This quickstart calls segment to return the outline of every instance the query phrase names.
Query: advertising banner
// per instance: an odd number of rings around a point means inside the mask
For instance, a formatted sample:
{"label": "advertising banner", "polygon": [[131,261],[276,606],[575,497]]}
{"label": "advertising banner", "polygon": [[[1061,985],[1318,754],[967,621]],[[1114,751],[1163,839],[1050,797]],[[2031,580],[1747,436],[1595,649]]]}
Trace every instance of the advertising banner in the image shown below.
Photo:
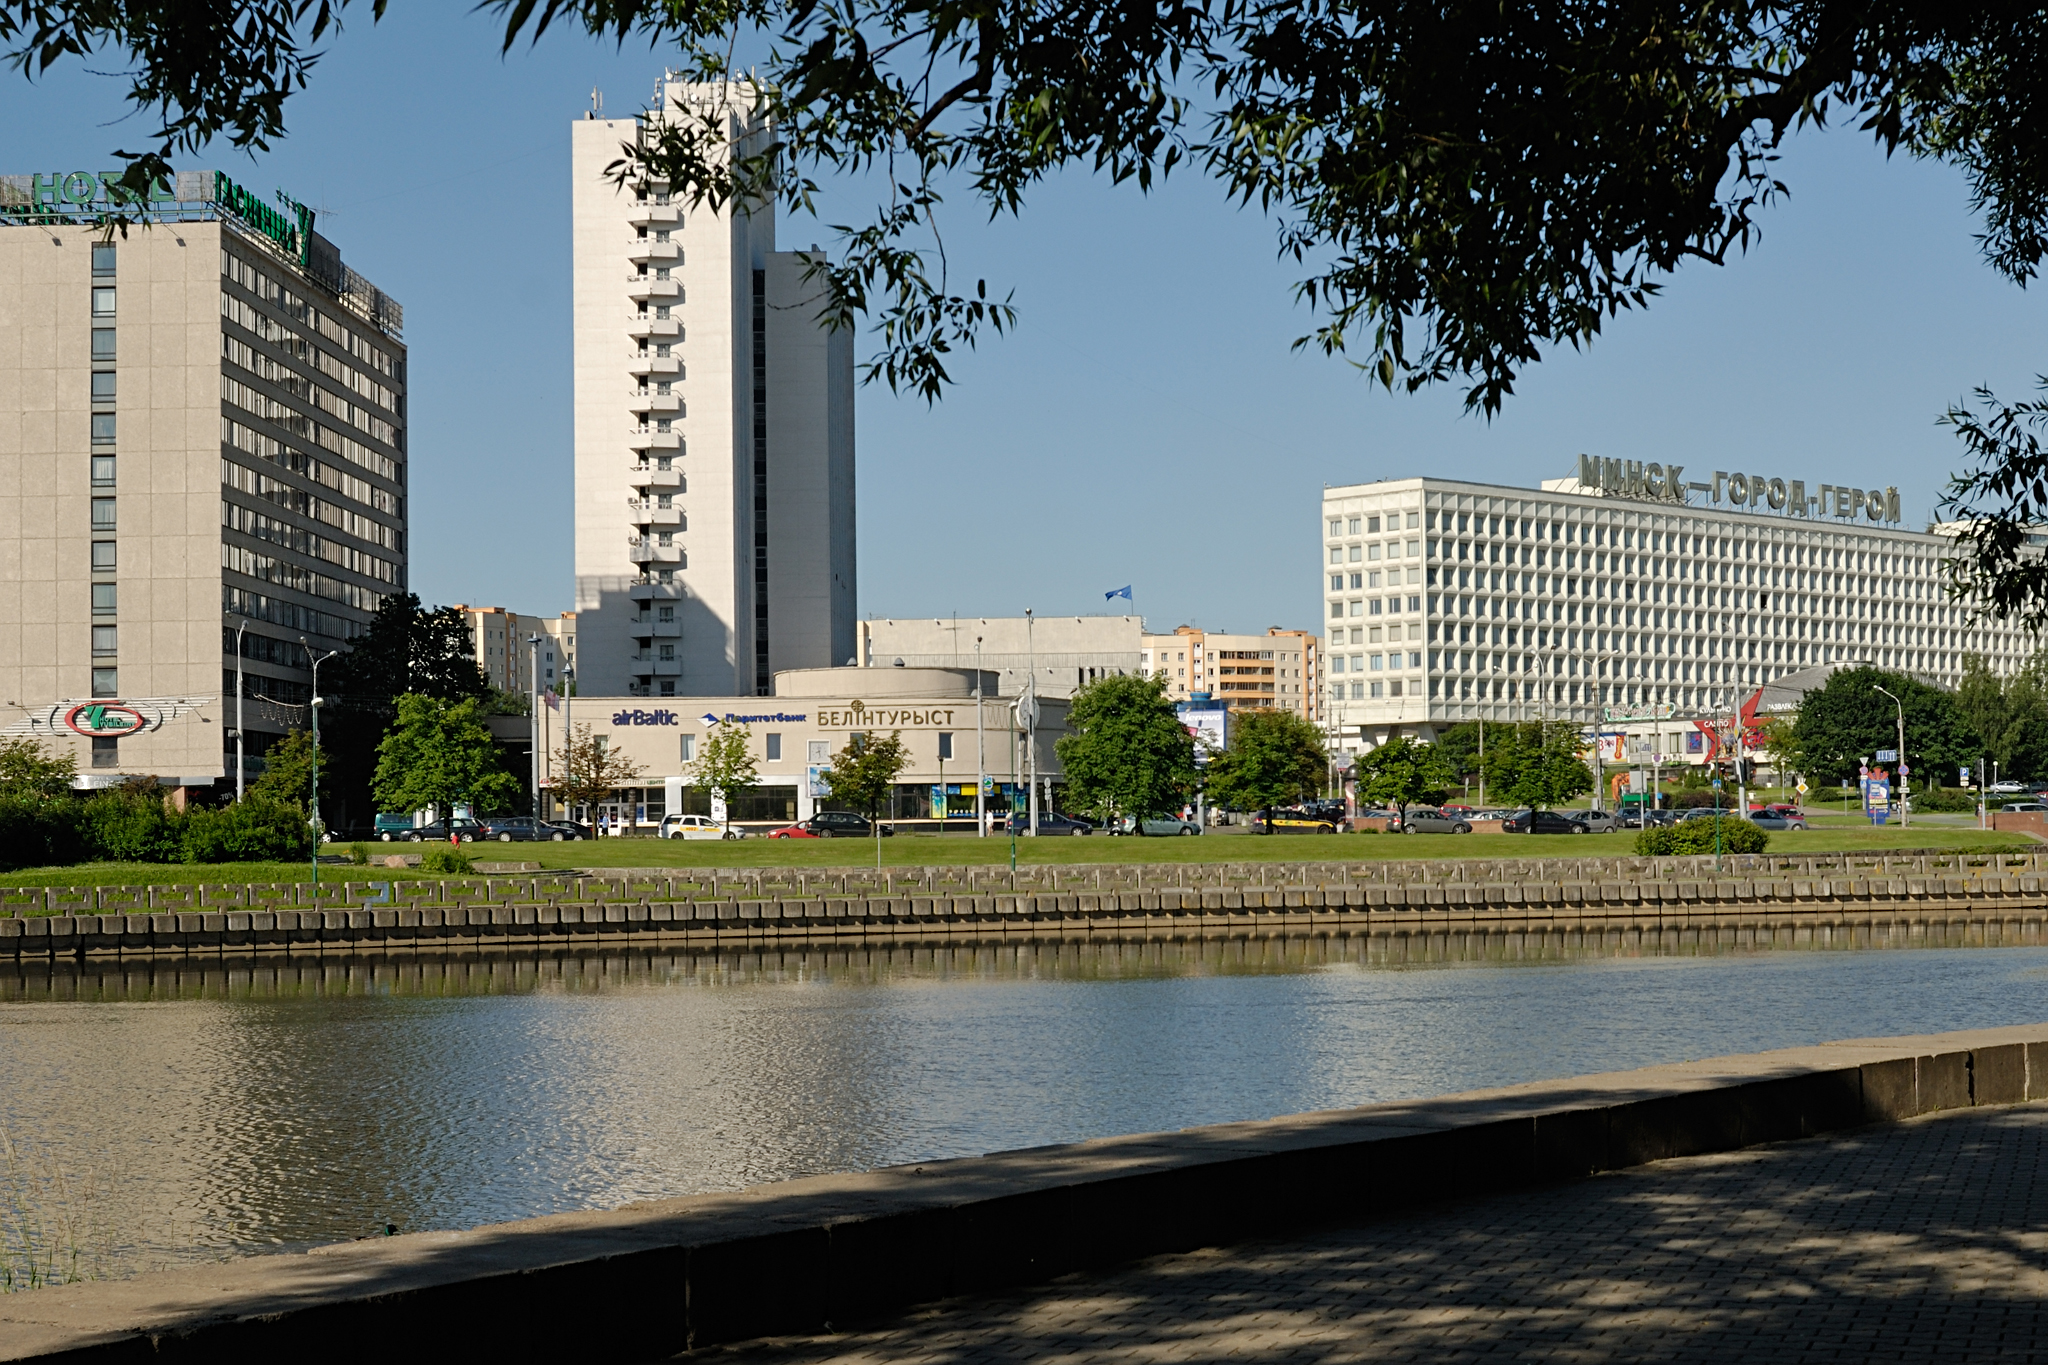
{"label": "advertising banner", "polygon": [[1221,706],[1199,706],[1183,702],[1176,707],[1181,722],[1195,740],[1195,760],[1198,765],[1205,765],[1213,754],[1219,752],[1226,746],[1228,738],[1228,710]]}

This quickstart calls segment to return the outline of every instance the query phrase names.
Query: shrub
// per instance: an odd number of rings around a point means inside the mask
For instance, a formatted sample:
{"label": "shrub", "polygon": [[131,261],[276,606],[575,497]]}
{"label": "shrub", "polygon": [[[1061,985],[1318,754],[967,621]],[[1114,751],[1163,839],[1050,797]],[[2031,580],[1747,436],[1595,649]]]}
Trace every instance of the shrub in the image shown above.
{"label": "shrub", "polygon": [[190,864],[238,861],[292,861],[311,855],[311,832],[303,812],[293,803],[252,796],[243,801],[215,809],[197,808],[184,814],[179,840],[179,859]]}
{"label": "shrub", "polygon": [[360,866],[365,866],[369,864],[371,857],[371,851],[368,845],[364,843],[358,842],[350,845],[349,856],[353,865]]}
{"label": "shrub", "polygon": [[178,857],[183,816],[169,807],[152,782],[132,787],[99,791],[81,803],[78,814],[83,858],[116,861],[158,862],[173,861]]}
{"label": "shrub", "polygon": [[1974,791],[1958,788],[1929,787],[1912,793],[1911,800],[1915,811],[1975,814],[1976,806],[1976,795]]}
{"label": "shrub", "polygon": [[62,865],[80,861],[84,854],[77,817],[80,803],[67,797],[48,801],[33,797],[0,798],[0,871],[35,866]]}
{"label": "shrub", "polygon": [[1766,850],[1768,833],[1749,820],[1727,815],[1716,818],[1689,820],[1673,825],[1646,828],[1639,832],[1635,841],[1636,853],[1645,856],[1688,856],[1715,852],[1717,825],[1720,831],[1720,846],[1723,853],[1760,853]]}
{"label": "shrub", "polygon": [[1732,797],[1717,793],[1708,787],[1682,791],[1673,799],[1672,806],[1677,809],[1710,808],[1718,804],[1730,807],[1734,804]]}
{"label": "shrub", "polygon": [[431,848],[424,855],[421,865],[421,871],[451,875],[474,875],[475,869],[470,859],[451,845]]}

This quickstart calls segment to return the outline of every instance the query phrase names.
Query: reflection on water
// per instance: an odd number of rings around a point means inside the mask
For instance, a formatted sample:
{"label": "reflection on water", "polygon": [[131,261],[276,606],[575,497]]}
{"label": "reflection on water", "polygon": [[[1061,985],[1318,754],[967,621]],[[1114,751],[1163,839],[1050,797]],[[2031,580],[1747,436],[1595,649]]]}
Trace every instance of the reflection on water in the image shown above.
{"label": "reflection on water", "polygon": [[905,1161],[1324,1108],[1844,1037],[1985,1026],[2042,1019],[2048,971],[2040,924],[1995,921],[1921,932],[1803,930],[1758,938],[1732,931],[1470,933],[1112,944],[1063,942],[467,957],[258,958],[0,966],[0,1128],[23,1148],[100,1180],[120,1268],[359,1236],[381,1226],[448,1227]]}

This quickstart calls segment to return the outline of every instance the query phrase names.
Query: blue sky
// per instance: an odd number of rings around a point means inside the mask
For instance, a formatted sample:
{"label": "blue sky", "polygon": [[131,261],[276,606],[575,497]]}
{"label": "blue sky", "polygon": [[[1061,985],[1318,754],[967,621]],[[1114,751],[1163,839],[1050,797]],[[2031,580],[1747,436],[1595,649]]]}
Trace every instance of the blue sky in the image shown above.
{"label": "blue sky", "polygon": [[[1526,485],[1565,473],[1577,452],[1902,488],[1908,522],[1925,522],[1960,449],[1935,417],[1980,383],[2017,398],[2048,365],[2040,299],[2003,282],[1979,260],[1962,179],[1949,169],[1883,157],[1858,133],[1800,136],[1782,164],[1794,196],[1765,219],[1763,241],[1730,267],[1686,269],[1647,312],[1618,319],[1586,354],[1563,350],[1524,374],[1504,413],[1490,423],[1464,413],[1455,389],[1389,396],[1344,363],[1288,348],[1314,321],[1292,301],[1293,273],[1275,259],[1273,225],[1188,176],[1147,197],[1077,173],[1044,186],[1021,219],[988,224],[963,200],[947,227],[954,270],[1015,291],[1021,326],[954,365],[957,387],[936,409],[869,385],[858,396],[860,609],[876,616],[1093,612],[1125,582],[1154,628],[1318,626],[1318,504],[1322,485],[1426,473]],[[460,6],[403,6],[374,28],[360,8],[288,111],[289,137],[254,163],[223,145],[191,160],[310,202],[349,263],[404,303],[411,362],[413,585],[422,597],[552,613],[572,605],[568,129],[596,85],[616,114],[649,94],[663,54],[560,34],[501,59],[491,21]],[[111,166],[111,149],[140,143],[150,124],[122,116],[121,83],[71,63],[36,83],[0,76],[8,173]],[[862,217],[857,185],[826,201],[824,222]],[[830,241],[822,223],[783,222],[784,246]]]}

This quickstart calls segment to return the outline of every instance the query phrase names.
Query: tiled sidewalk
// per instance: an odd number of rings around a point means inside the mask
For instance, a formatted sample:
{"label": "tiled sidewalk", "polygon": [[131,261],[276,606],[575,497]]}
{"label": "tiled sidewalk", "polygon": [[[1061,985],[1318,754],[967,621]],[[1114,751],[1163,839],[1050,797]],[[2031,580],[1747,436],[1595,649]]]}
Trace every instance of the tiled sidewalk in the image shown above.
{"label": "tiled sidewalk", "polygon": [[1110,1276],[1062,1281],[1037,1290],[943,1306],[846,1334],[749,1344],[713,1353],[749,1365],[783,1362],[1406,1361],[1520,1360],[1733,1362],[2048,1360],[2048,1178],[2048,1105],[1941,1115],[1845,1136],[1664,1163],[1548,1190],[1465,1202],[1321,1237],[1155,1259]]}

